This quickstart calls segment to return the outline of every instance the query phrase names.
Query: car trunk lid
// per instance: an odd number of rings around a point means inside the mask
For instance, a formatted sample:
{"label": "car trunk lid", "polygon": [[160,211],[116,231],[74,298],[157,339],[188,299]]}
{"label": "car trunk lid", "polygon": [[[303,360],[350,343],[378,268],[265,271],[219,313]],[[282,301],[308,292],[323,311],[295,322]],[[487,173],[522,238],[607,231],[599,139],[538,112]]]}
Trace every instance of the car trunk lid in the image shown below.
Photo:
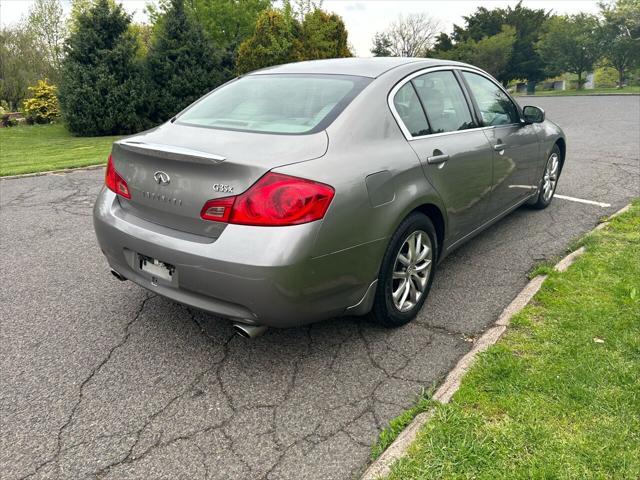
{"label": "car trunk lid", "polygon": [[207,200],[241,194],[267,172],[276,167],[321,157],[326,153],[328,142],[325,132],[306,135],[276,135],[197,127],[169,123],[149,132],[124,139],[114,143],[112,154],[114,166],[127,183],[132,199],[119,198],[120,204],[125,211],[145,220],[174,229],[216,239],[226,225],[204,220],[200,217],[201,210]]}

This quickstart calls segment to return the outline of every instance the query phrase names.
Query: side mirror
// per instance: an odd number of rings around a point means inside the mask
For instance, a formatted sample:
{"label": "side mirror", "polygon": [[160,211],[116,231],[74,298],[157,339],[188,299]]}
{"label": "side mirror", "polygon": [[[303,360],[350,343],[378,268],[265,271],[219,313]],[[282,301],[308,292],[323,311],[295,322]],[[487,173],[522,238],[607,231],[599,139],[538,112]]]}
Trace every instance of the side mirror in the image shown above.
{"label": "side mirror", "polygon": [[545,114],[544,110],[538,107],[534,106],[525,106],[523,109],[523,113],[524,119],[526,124],[539,123],[543,122],[545,119]]}

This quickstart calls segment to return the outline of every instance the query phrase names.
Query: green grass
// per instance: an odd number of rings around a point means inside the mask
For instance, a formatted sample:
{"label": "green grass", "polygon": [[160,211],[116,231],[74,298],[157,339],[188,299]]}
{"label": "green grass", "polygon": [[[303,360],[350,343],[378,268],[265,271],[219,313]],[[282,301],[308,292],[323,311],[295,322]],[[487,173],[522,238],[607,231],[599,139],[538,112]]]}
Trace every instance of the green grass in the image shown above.
{"label": "green grass", "polygon": [[[573,89],[569,90],[541,90],[537,89],[535,93],[536,96],[564,96],[587,95],[625,94],[640,94],[640,86],[628,86],[621,89],[615,88],[603,88],[585,89],[577,90]],[[527,95],[525,92],[516,94],[518,96]]]}
{"label": "green grass", "polygon": [[419,413],[426,411],[434,405],[430,399],[431,393],[423,391],[415,403],[415,405],[390,421],[388,425],[380,432],[377,443],[373,447],[371,453],[372,460],[377,459],[393,442],[397,437],[413,420]]}
{"label": "green grass", "polygon": [[636,201],[629,212],[612,220],[607,228],[589,235],[582,241],[587,250],[566,273],[552,272],[531,304],[515,316],[508,332],[499,342],[479,357],[449,405],[434,405],[434,417],[420,432],[408,455],[395,464],[390,479],[476,478],[481,479],[640,479],[640,201]]}
{"label": "green grass", "polygon": [[120,137],[73,137],[62,124],[47,125],[19,126],[7,128],[0,128],[0,176],[39,172],[101,164],[105,163],[111,148],[112,142]]}

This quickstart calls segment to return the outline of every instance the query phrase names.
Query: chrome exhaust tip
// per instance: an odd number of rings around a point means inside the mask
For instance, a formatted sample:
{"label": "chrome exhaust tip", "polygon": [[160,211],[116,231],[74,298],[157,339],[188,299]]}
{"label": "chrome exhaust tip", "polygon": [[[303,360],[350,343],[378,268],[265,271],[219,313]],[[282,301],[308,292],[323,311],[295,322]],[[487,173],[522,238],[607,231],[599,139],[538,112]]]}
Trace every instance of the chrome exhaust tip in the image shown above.
{"label": "chrome exhaust tip", "polygon": [[116,278],[121,281],[125,281],[128,279],[126,278],[116,271],[112,269],[111,272],[112,275]]}
{"label": "chrome exhaust tip", "polygon": [[263,325],[253,325],[242,323],[234,322],[233,327],[234,331],[239,335],[245,338],[253,339],[263,334],[267,329],[267,327]]}

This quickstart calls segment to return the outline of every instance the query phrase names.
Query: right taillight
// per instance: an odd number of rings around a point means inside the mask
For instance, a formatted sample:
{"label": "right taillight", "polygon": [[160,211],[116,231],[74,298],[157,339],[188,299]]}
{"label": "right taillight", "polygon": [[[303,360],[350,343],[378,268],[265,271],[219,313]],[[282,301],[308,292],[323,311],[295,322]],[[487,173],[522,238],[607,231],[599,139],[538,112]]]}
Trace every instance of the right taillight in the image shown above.
{"label": "right taillight", "polygon": [[241,195],[230,197],[226,197],[206,202],[201,212],[201,217],[206,220],[225,222],[236,224],[262,226],[281,226],[302,224],[318,220],[323,218],[333,198],[335,191],[331,186],[309,180],[276,173],[268,173]]}
{"label": "right taillight", "polygon": [[116,170],[113,164],[112,156],[109,154],[105,177],[105,184],[107,188],[108,188],[117,194],[122,196],[128,199],[131,199],[131,195],[130,191],[126,182]]}

